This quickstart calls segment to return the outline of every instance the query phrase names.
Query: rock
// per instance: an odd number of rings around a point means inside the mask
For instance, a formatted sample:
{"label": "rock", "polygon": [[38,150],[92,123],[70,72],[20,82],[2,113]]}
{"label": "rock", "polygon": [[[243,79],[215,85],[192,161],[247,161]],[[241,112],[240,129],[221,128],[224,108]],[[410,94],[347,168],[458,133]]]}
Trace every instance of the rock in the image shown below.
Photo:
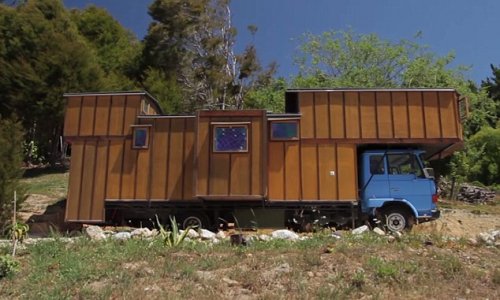
{"label": "rock", "polygon": [[106,236],[103,231],[99,226],[95,226],[91,225],[86,228],[85,229],[85,234],[92,240],[101,240],[106,239]]}
{"label": "rock", "polygon": [[489,245],[493,245],[495,241],[495,237],[488,233],[484,232],[483,233],[479,233],[478,238],[483,242]]}
{"label": "rock", "polygon": [[494,230],[490,232],[490,235],[496,240],[500,240],[500,230]]}
{"label": "rock", "polygon": [[398,238],[398,239],[402,237],[402,233],[398,231],[394,231],[393,233],[392,231],[392,235],[396,238]]}
{"label": "rock", "polygon": [[196,271],[196,275],[199,276],[197,277],[203,280],[212,280],[216,278],[216,277],[212,272],[208,271]]}
{"label": "rock", "polygon": [[368,231],[369,229],[370,228],[366,225],[362,225],[364,226],[361,226],[352,230],[352,234],[355,235],[363,234],[364,233]]}
{"label": "rock", "polygon": [[381,236],[384,236],[385,234],[385,233],[381,228],[377,227],[376,226],[373,230],[373,232]]}
{"label": "rock", "polygon": [[131,232],[131,237],[136,238],[148,238],[153,236],[153,235],[152,231],[147,228],[137,228]]}
{"label": "rock", "polygon": [[479,243],[478,242],[475,238],[469,238],[467,241],[470,245],[475,246]]}
{"label": "rock", "polygon": [[234,286],[239,285],[239,282],[226,277],[223,277],[222,280],[223,281],[228,284],[229,288],[230,287]]}
{"label": "rock", "polygon": [[111,237],[114,239],[119,240],[127,240],[131,238],[132,236],[130,232],[119,232],[115,234]]}
{"label": "rock", "polygon": [[220,240],[222,240],[226,239],[226,235],[224,231],[218,231],[216,234],[216,238]]}
{"label": "rock", "polygon": [[260,241],[264,241],[264,242],[272,240],[271,239],[271,237],[267,235],[263,234],[262,234],[258,236],[258,238]]}
{"label": "rock", "polygon": [[395,241],[396,239],[395,237],[391,235],[387,235],[386,237],[388,242],[391,243]]}
{"label": "rock", "polygon": [[342,235],[343,237],[343,232],[341,231],[336,231],[334,232],[333,232],[331,236],[337,239],[341,239]]}
{"label": "rock", "polygon": [[[191,239],[195,239],[200,238],[200,234],[195,230],[193,229],[189,229],[188,234],[187,232],[187,237],[189,237]],[[179,232],[181,235],[184,234],[184,230],[180,230]]]}
{"label": "rock", "polygon": [[284,229],[280,230],[277,230],[272,232],[271,235],[273,238],[279,239],[292,240],[297,240],[299,239],[299,235],[292,231]]}
{"label": "rock", "polygon": [[215,238],[216,238],[216,234],[208,230],[204,229],[200,229],[199,235],[201,239],[206,240],[211,240]]}
{"label": "rock", "polygon": [[308,277],[313,278],[314,277],[314,273],[310,271],[308,272],[307,273]]}

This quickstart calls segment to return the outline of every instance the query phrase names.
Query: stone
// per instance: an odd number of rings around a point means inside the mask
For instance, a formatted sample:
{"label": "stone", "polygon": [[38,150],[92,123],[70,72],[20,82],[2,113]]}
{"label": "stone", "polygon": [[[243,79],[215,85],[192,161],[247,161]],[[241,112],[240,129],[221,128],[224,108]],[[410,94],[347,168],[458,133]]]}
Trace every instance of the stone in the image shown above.
{"label": "stone", "polygon": [[199,234],[200,238],[204,240],[211,240],[215,238],[216,236],[216,234],[208,230],[204,229],[200,229]]}
{"label": "stone", "polygon": [[121,240],[127,240],[131,238],[132,236],[130,232],[119,232],[117,233],[112,236],[114,238],[112,239]]}
{"label": "stone", "polygon": [[136,238],[148,238],[153,236],[153,235],[152,231],[147,228],[137,228],[131,232],[131,237]]}
{"label": "stone", "polygon": [[102,240],[106,239],[106,236],[102,229],[98,226],[95,226],[91,225],[85,228],[85,234],[92,240]]}
{"label": "stone", "polygon": [[336,231],[334,232],[333,232],[331,236],[336,239],[341,239],[341,238],[343,234],[343,232],[341,231]]}
{"label": "stone", "polygon": [[[189,229],[187,235],[190,239],[195,239],[200,238],[200,234],[195,230],[193,229]],[[184,233],[184,230],[181,230],[179,231],[181,235]]]}
{"label": "stone", "polygon": [[299,235],[292,231],[284,229],[280,229],[282,230],[277,230],[272,232],[271,235],[271,236],[276,239],[293,240],[291,241],[297,240],[299,239]]}
{"label": "stone", "polygon": [[389,236],[386,236],[388,242],[391,243],[395,241],[397,239],[393,236],[391,235],[387,235]]}
{"label": "stone", "polygon": [[196,271],[196,273],[197,277],[203,280],[212,280],[216,278],[216,277],[212,272],[208,271]]}
{"label": "stone", "polygon": [[222,240],[226,239],[226,235],[224,231],[218,231],[216,234],[216,238],[220,240]]}
{"label": "stone", "polygon": [[379,227],[375,227],[373,230],[373,232],[381,236],[385,236],[385,232],[380,228]]}
{"label": "stone", "polygon": [[495,239],[492,235],[485,232],[478,234],[478,238],[485,243],[489,245],[495,244],[494,243]]}
{"label": "stone", "polygon": [[494,230],[490,232],[490,235],[496,240],[500,240],[500,230]]}
{"label": "stone", "polygon": [[222,280],[223,281],[228,284],[229,288],[230,287],[234,286],[239,285],[239,282],[226,277],[223,277]]}
{"label": "stone", "polygon": [[364,233],[368,231],[369,229],[370,228],[366,225],[362,225],[364,226],[361,226],[352,230],[352,234],[355,235],[363,234]]}
{"label": "stone", "polygon": [[258,238],[260,241],[264,241],[264,242],[272,240],[271,239],[271,237],[265,234],[262,234],[258,236]]}

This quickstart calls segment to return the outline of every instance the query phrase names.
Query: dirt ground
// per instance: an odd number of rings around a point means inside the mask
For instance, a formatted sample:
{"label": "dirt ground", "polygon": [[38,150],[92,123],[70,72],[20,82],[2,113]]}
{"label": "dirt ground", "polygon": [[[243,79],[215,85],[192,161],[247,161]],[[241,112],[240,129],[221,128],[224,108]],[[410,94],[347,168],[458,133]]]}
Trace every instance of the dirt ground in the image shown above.
{"label": "dirt ground", "polygon": [[421,224],[415,226],[415,231],[420,232],[426,232],[437,231],[446,235],[458,237],[475,237],[480,233],[500,229],[500,215],[494,214],[481,214],[473,213],[465,209],[448,209],[442,209],[441,217],[437,220]]}

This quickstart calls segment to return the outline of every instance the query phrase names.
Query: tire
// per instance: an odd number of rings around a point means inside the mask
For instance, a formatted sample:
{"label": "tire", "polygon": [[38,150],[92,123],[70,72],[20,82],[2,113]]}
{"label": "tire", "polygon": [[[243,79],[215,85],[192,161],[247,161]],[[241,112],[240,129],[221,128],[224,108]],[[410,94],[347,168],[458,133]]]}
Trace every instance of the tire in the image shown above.
{"label": "tire", "polygon": [[390,231],[395,232],[401,232],[405,230],[410,230],[413,225],[413,217],[409,211],[404,208],[393,207],[389,208],[383,210],[383,218],[385,227]]}
{"label": "tire", "polygon": [[183,229],[187,229],[189,227],[196,230],[198,229],[205,228],[209,228],[210,224],[209,223],[208,218],[206,215],[198,213],[190,213],[185,215],[185,216],[182,220],[182,227]]}

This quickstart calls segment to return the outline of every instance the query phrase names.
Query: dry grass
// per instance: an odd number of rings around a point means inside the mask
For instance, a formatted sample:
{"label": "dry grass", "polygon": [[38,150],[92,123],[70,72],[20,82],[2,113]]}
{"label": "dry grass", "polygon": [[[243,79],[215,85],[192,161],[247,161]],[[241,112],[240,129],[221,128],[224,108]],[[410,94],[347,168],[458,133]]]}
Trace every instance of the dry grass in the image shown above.
{"label": "dry grass", "polygon": [[390,243],[384,238],[369,234],[361,237],[347,236],[338,241],[325,234],[318,234],[308,240],[292,243],[283,241],[257,242],[247,247],[232,247],[227,242],[218,245],[196,244],[185,244],[179,248],[167,249],[158,241],[133,240],[125,242],[108,241],[104,242],[93,242],[83,239],[71,244],[54,241],[30,247],[21,255],[22,271],[13,278],[0,281],[0,298],[35,298],[39,299],[72,298],[106,299],[111,298],[146,298],[153,299],[176,298],[199,298],[203,299],[222,298],[266,299],[312,298],[332,299],[347,298],[455,298],[459,297],[496,299],[500,297],[499,249],[485,246],[471,246],[461,240],[451,241],[439,235],[423,234],[409,234],[397,241]]}

